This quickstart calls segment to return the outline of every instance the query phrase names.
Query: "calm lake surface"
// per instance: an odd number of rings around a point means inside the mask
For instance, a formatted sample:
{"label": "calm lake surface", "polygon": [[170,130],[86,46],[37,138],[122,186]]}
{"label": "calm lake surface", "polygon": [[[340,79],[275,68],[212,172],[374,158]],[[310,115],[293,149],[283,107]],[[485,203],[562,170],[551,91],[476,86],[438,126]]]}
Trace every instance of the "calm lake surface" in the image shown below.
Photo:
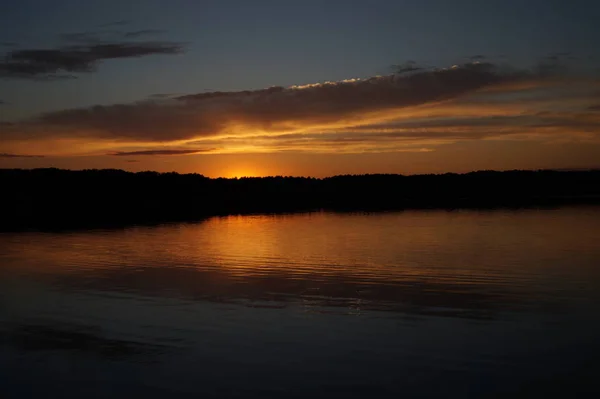
{"label": "calm lake surface", "polygon": [[319,213],[277,216],[238,216],[213,218],[197,223],[105,230],[47,233],[0,233],[0,397],[5,398],[46,397],[75,398],[95,397],[188,398],[227,397],[253,398],[288,397],[364,398],[393,397],[540,397],[552,394],[599,394],[600,388],[600,207],[567,207],[549,210],[428,211],[364,214]]}

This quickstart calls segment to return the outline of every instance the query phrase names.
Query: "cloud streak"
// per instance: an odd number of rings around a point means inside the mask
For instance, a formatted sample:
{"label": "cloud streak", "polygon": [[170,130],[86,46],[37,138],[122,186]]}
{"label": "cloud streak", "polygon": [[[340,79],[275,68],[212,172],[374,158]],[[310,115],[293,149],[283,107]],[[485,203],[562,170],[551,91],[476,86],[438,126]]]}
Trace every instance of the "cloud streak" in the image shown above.
{"label": "cloud streak", "polygon": [[[428,151],[442,145],[468,140],[535,140],[553,142],[558,140],[599,141],[600,122],[597,110],[599,81],[594,78],[578,78],[566,74],[564,68],[541,68],[521,69],[500,67],[491,63],[475,61],[445,69],[420,69],[413,63],[407,63],[401,73],[371,78],[233,92],[207,92],[178,96],[157,96],[135,103],[72,109],[43,114],[33,119],[0,126],[0,150],[25,153],[32,143],[38,143],[40,148],[59,148],[58,141],[64,141],[71,148],[87,148],[82,153],[121,155],[182,155],[203,152],[221,153],[298,151],[303,152],[383,152]],[[105,57],[119,57],[119,49],[107,51]],[[172,146],[167,150],[156,146]]]}
{"label": "cloud streak", "polygon": [[142,30],[125,32],[107,30],[61,34],[60,39],[67,44],[51,48],[14,49],[0,56],[0,78],[46,80],[50,79],[73,78],[74,74],[94,72],[102,62],[109,60],[140,57],[155,55],[170,55],[184,53],[184,44],[168,41],[144,41],[134,40],[141,37],[163,33],[161,30],[146,29]]}
{"label": "cloud streak", "polygon": [[0,158],[41,158],[45,157],[41,155],[34,155],[20,154],[4,153],[0,153]]}
{"label": "cloud streak", "polygon": [[212,151],[215,149],[181,149],[177,150],[152,150],[130,151],[118,151],[113,153],[107,154],[114,156],[166,156],[183,155],[198,154]]}
{"label": "cloud streak", "polygon": [[74,73],[87,73],[95,71],[101,62],[107,60],[140,57],[159,54],[168,55],[183,53],[183,46],[177,43],[165,42],[114,42],[112,43],[104,43],[68,46],[50,49],[26,49],[12,51],[6,54],[0,64],[0,77],[7,78],[38,79],[69,78]]}
{"label": "cloud streak", "polygon": [[146,142],[164,142],[243,132],[262,131],[280,133],[301,130],[304,124],[330,126],[345,120],[344,125],[358,123],[373,114],[452,99],[487,86],[522,78],[524,76],[506,76],[496,72],[490,64],[468,64],[460,68],[425,72],[404,77],[396,75],[292,87],[288,88],[276,87],[261,90],[234,92],[213,92],[182,96],[163,101],[148,101],[136,103],[68,110],[41,115],[35,122],[51,132],[60,130],[62,135]]}
{"label": "cloud streak", "polygon": [[60,38],[63,42],[91,44],[108,43],[124,40],[131,41],[132,39],[136,39],[147,36],[154,36],[166,33],[166,31],[158,29],[144,29],[133,31],[111,30],[103,30],[68,33],[61,34]]}

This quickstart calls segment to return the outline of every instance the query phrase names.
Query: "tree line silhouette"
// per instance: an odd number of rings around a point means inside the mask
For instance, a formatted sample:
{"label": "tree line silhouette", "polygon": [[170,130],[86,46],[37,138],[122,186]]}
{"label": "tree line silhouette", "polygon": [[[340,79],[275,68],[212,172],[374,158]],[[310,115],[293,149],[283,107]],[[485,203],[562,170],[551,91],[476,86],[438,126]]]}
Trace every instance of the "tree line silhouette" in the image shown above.
{"label": "tree line silhouette", "polygon": [[147,171],[135,173],[112,169],[75,171],[49,168],[45,169],[0,169],[2,229],[79,227],[192,220],[196,220],[215,215],[261,213],[277,213],[320,210],[343,211],[365,211],[396,210],[412,208],[480,208],[550,206],[574,203],[600,203],[600,170],[574,171],[480,171],[463,174],[417,175],[374,174],[366,175],[342,175],[325,178],[287,177],[209,178],[199,174],[160,173]]}

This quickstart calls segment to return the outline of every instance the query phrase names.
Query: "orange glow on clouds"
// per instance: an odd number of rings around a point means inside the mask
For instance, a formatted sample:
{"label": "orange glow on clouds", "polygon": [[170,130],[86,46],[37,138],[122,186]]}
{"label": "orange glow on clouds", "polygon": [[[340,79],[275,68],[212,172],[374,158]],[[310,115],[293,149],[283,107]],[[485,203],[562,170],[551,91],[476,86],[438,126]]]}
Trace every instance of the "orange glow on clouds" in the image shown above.
{"label": "orange glow on clouds", "polygon": [[[544,146],[555,144],[587,144],[600,154],[600,101],[598,80],[590,78],[533,76],[530,72],[508,75],[497,74],[490,66],[479,63],[417,73],[407,76],[390,76],[329,82],[243,92],[205,93],[136,103],[58,111],[20,122],[0,123],[0,166],[63,164],[57,159],[78,158],[77,164],[86,164],[95,159],[106,167],[123,167],[124,163],[131,170],[155,169],[159,166],[193,172],[192,162],[198,163],[198,168],[205,168],[212,162],[214,174],[227,177],[260,176],[287,173],[282,163],[268,165],[267,159],[299,159],[300,153],[323,156],[380,154],[371,166],[363,164],[362,169],[348,163],[341,169],[327,166],[332,173],[389,171],[400,162],[420,163],[423,171],[437,170],[459,164],[447,157],[425,155],[445,151],[455,146],[483,148],[504,143],[516,153],[527,141],[536,153],[558,154]],[[580,159],[580,150],[559,157],[564,168]],[[217,160],[232,156],[239,160],[250,154],[262,154],[258,159],[221,164]],[[313,168],[310,163],[302,165],[303,174],[314,174]],[[465,161],[479,159],[477,153],[461,154]],[[25,158],[30,155],[45,156],[48,160]],[[393,154],[396,158],[392,161],[382,154]]]}

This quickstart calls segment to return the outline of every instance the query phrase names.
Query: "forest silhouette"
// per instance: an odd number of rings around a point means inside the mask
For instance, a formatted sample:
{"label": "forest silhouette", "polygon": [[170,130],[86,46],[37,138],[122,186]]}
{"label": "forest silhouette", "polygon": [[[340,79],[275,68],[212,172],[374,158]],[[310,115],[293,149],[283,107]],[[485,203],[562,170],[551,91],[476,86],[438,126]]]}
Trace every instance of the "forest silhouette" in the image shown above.
{"label": "forest silhouette", "polygon": [[600,170],[562,171],[549,170],[529,171],[480,171],[463,174],[417,175],[408,176],[392,174],[344,175],[325,178],[285,177],[209,178],[199,174],[158,173],[149,171],[136,173],[113,169],[76,171],[49,168],[45,169],[0,169],[2,230],[81,228],[198,220],[217,215],[262,213],[282,213],[323,210],[334,211],[375,211],[432,208],[449,209],[465,208],[538,207],[580,203],[600,203]]}

